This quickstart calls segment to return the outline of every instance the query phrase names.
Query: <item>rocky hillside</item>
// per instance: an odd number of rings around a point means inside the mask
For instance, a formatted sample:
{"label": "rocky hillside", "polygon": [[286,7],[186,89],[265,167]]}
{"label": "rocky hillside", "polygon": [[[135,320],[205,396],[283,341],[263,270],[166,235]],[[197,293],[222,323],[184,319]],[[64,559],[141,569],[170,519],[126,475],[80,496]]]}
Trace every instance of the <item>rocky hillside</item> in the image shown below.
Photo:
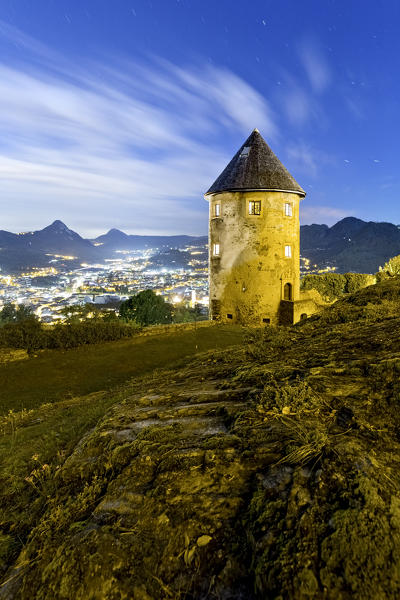
{"label": "rocky hillside", "polygon": [[[31,458],[32,470],[25,484],[33,492],[29,507],[6,508],[13,491],[3,492],[2,535],[1,542],[4,571],[0,599],[148,600],[170,599],[317,599],[340,600],[397,599],[400,595],[400,335],[400,281],[392,280],[362,289],[295,327],[250,332],[246,345],[199,355],[180,370],[156,372],[119,390],[109,411],[71,452],[61,453],[45,466],[36,455]],[[15,442],[15,427],[3,422],[4,438]],[[44,418],[44,408],[20,423],[29,428],[35,418]]]}

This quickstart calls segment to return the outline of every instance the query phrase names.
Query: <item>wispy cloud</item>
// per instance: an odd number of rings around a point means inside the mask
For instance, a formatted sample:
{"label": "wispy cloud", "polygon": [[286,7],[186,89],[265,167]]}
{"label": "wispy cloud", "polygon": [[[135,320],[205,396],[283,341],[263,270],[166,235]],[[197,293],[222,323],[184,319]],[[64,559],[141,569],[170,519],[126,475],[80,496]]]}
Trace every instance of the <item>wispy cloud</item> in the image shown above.
{"label": "wispy cloud", "polygon": [[206,229],[205,204],[201,196],[230,158],[218,144],[222,131],[245,136],[257,125],[270,140],[278,137],[275,116],[267,101],[245,81],[226,69],[208,65],[180,66],[154,59],[141,63],[124,60],[104,62],[99,60],[75,66],[34,40],[4,23],[0,23],[1,42],[13,43],[20,49],[17,62],[5,64],[0,61],[0,168],[3,226],[16,230],[43,226],[46,219],[63,218],[71,227],[84,228],[86,234],[97,234],[109,225],[142,232],[178,232],[203,233]]}
{"label": "wispy cloud", "polygon": [[297,69],[289,71],[280,67],[278,75],[281,83],[279,94],[280,98],[279,102],[283,109],[290,123],[298,127],[302,127],[310,122],[323,126],[327,119],[323,108],[322,95],[328,89],[332,79],[331,71],[320,47],[316,41],[306,37],[298,46],[293,60],[297,60]]}
{"label": "wispy cloud", "polygon": [[286,148],[286,153],[290,167],[304,176],[308,177],[315,178],[327,167],[333,167],[337,165],[337,160],[335,157],[324,150],[302,139],[299,139],[288,142]]}
{"label": "wispy cloud", "polygon": [[297,168],[308,175],[313,176],[317,175],[317,166],[318,162],[315,157],[313,151],[307,146],[303,143],[296,145],[290,145],[287,150],[288,157]]}
{"label": "wispy cloud", "polygon": [[289,123],[299,128],[301,128],[310,123],[319,127],[324,126],[327,119],[319,95],[315,94],[304,79],[286,70],[281,69],[279,74],[282,84],[279,88],[276,100],[279,105],[282,109]]}
{"label": "wispy cloud", "polygon": [[316,43],[306,39],[301,45],[299,50],[299,54],[301,62],[308,78],[312,88],[315,92],[320,93],[326,90],[331,81],[331,75],[330,70],[321,50]]}

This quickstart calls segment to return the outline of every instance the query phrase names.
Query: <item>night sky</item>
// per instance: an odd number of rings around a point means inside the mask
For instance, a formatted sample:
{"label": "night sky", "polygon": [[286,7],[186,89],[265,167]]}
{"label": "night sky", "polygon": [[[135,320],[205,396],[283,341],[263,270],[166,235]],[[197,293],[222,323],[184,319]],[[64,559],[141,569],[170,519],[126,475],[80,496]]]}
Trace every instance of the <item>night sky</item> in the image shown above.
{"label": "night sky", "polygon": [[306,192],[301,223],[333,223],[348,215],[368,220],[400,222],[398,193],[399,181],[400,81],[398,63],[400,52],[400,2],[396,0],[283,0],[277,1],[246,0],[2,0],[0,6],[0,229],[19,231],[39,229],[58,218],[84,236],[95,236],[114,226],[132,234],[206,234],[208,209],[203,195],[255,126]]}

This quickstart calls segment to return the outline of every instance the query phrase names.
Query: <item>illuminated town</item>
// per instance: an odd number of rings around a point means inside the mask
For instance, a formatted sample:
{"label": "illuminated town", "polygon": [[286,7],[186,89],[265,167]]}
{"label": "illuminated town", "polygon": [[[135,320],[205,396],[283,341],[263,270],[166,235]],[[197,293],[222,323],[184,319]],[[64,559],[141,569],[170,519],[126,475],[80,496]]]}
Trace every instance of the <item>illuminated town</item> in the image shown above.
{"label": "illuminated town", "polygon": [[67,306],[91,303],[112,310],[117,310],[120,302],[145,289],[151,289],[156,293],[164,296],[166,300],[174,304],[198,305],[204,314],[207,314],[208,292],[207,246],[189,246],[173,252],[179,254],[179,263],[175,267],[174,254],[166,252],[159,253],[157,249],[126,251],[115,251],[116,258],[106,259],[103,264],[95,264],[81,263],[80,267],[69,270],[65,268],[57,268],[57,261],[62,258],[64,265],[66,260],[75,258],[58,255],[49,255],[49,267],[34,268],[19,275],[0,275],[0,307],[9,302],[30,305],[41,320],[49,323],[64,319],[62,312]]}
{"label": "illuminated town", "polygon": [[[50,323],[65,319],[65,309],[69,306],[92,303],[104,309],[117,311],[120,302],[145,289],[150,289],[163,296],[169,302],[175,305],[198,306],[206,317],[208,310],[208,245],[191,246],[160,252],[157,248],[141,250],[121,250],[115,252],[115,258],[105,259],[104,263],[98,264],[81,263],[78,268],[57,267],[59,262],[73,261],[76,257],[49,254],[49,267],[33,268],[18,275],[0,275],[0,307],[9,302],[30,305],[40,320]],[[335,267],[326,267],[322,270],[316,265],[312,265],[309,259],[301,257],[301,274],[334,271]]]}

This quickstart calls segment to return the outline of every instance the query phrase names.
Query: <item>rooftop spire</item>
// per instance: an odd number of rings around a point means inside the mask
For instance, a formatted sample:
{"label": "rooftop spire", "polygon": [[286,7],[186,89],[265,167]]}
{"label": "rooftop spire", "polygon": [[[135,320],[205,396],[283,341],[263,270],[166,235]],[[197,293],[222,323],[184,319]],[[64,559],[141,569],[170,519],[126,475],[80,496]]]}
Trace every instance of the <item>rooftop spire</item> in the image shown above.
{"label": "rooftop spire", "polygon": [[275,190],[294,192],[305,197],[305,192],[283,165],[267,144],[257,129],[254,130],[224,170],[209,189],[206,195],[224,191]]}

